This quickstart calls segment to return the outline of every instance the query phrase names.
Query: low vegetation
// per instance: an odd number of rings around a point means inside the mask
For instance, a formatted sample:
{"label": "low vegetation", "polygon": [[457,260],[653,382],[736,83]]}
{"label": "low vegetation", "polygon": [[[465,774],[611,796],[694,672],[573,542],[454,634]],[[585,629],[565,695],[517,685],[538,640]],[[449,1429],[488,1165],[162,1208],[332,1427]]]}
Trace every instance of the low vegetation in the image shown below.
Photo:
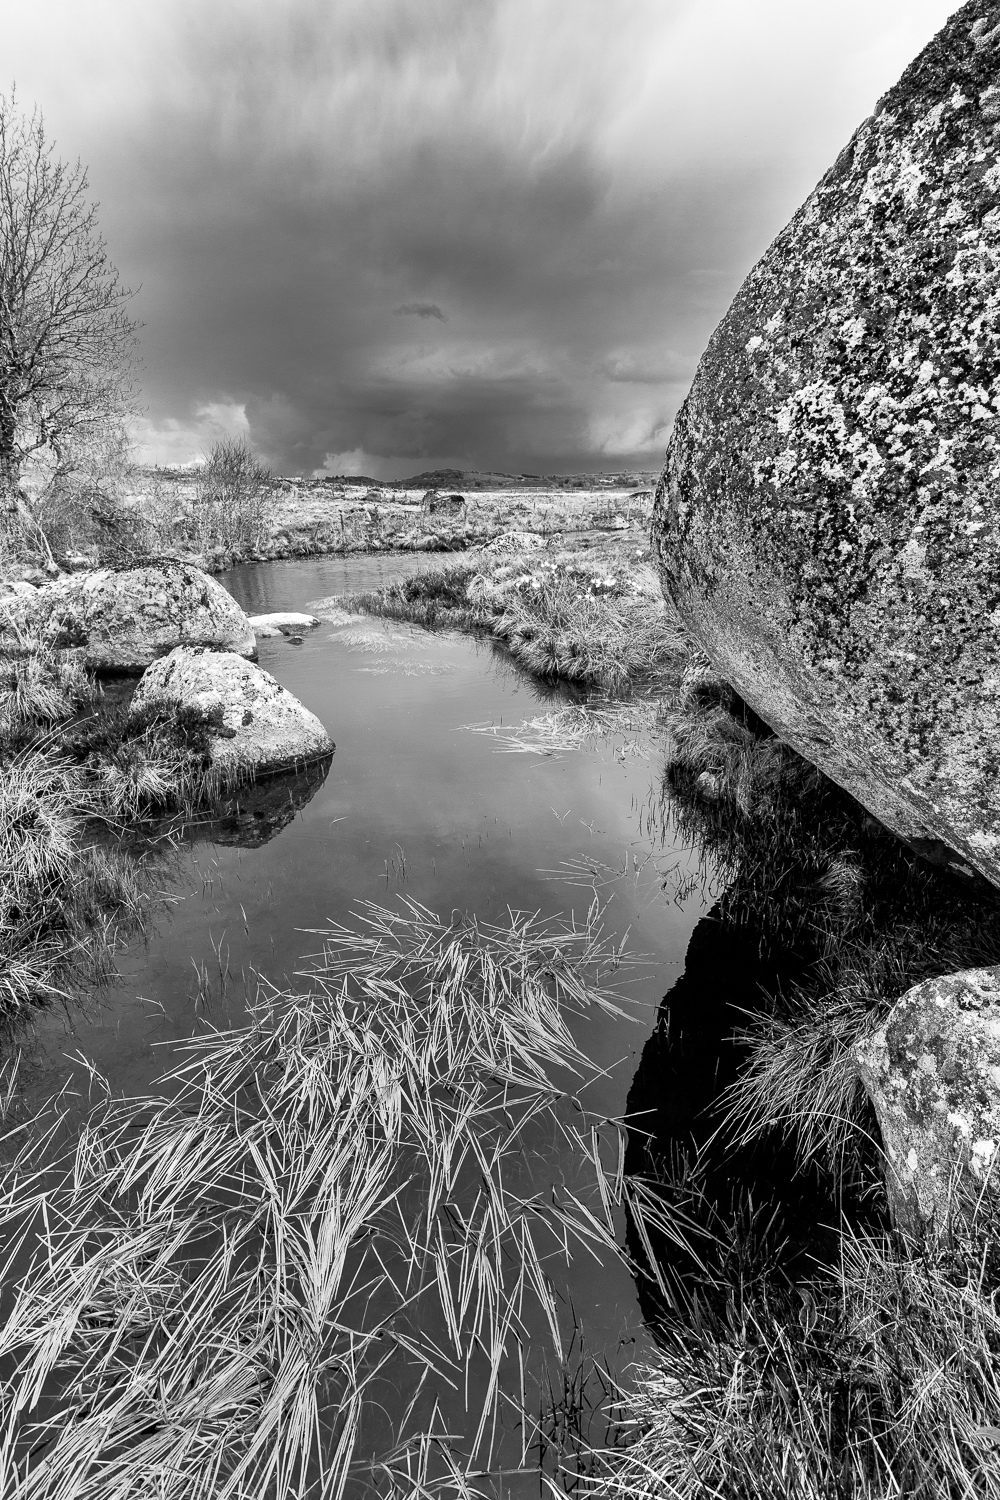
{"label": "low vegetation", "polygon": [[159,856],[148,841],[145,851],[127,834],[141,821],[166,819],[212,802],[221,788],[209,765],[209,731],[219,730],[204,714],[163,704],[139,712],[105,703],[99,686],[82,668],[77,654],[25,639],[17,650],[0,655],[0,1024],[12,1024],[25,1007],[99,983],[110,973],[117,942],[140,926],[152,895]]}
{"label": "low vegetation", "polygon": [[483,632],[505,649],[516,664],[544,681],[570,683],[613,700],[640,693],[661,695],[677,682],[690,650],[690,640],[674,614],[666,609],[650,569],[641,565],[648,552],[608,548],[593,558],[582,552],[483,552],[459,564],[422,570],[379,591],[350,595],[343,602],[348,608],[436,628],[451,627]]}
{"label": "low vegetation", "polygon": [[[0,1489],[33,1497],[213,1497],[384,1495],[463,1496],[491,1493],[502,1469],[526,1472],[534,1432],[521,1361],[526,1344],[544,1335],[558,1357],[567,1334],[547,1271],[550,1257],[614,1246],[614,1205],[627,1190],[619,1174],[605,1170],[587,1127],[562,1110],[557,1074],[580,1083],[593,1071],[567,1025],[571,1013],[594,1006],[617,1011],[622,952],[601,938],[596,910],[577,927],[513,917],[508,924],[446,923],[414,904],[403,912],[367,907],[357,929],[332,928],[294,995],[263,988],[248,1027],[198,1038],[157,1097],[100,1106],[61,1171],[28,1148],[6,1174],[0,1203],[22,1267],[0,1345],[6,1376],[0,1403]],[[554,1131],[574,1143],[593,1170],[590,1185],[553,1191],[527,1169],[537,1143]],[[411,1398],[399,1426],[387,1422],[380,1403],[390,1387]]]}
{"label": "low vegetation", "polygon": [[660,1351],[656,1363],[638,1372],[627,1402],[636,1438],[603,1471],[601,1493],[613,1500],[831,1500],[941,1500],[941,1496],[994,1500],[1000,1493],[996,1454],[1000,1436],[1000,1345],[998,1228],[985,1208],[973,1236],[902,1253],[893,1239],[845,1230],[839,1264],[794,1286],[778,1287],[766,1278],[731,1277],[726,1298],[698,1298],[659,1330]]}

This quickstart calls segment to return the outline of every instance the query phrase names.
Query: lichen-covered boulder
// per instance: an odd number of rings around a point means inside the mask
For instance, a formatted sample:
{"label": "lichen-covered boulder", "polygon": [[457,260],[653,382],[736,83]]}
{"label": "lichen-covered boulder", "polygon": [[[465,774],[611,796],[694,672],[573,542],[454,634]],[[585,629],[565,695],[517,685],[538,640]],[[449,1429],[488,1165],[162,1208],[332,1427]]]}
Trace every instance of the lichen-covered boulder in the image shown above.
{"label": "lichen-covered boulder", "polygon": [[876,1112],[884,1144],[887,1188],[894,1222],[912,1235],[967,1214],[982,1193],[1000,1187],[997,1153],[1000,1143],[1000,968],[969,969],[926,981],[907,992],[895,1005],[884,1027],[854,1048],[859,1071]]}
{"label": "lichen-covered boulder", "polygon": [[653,526],[664,588],[721,672],[772,727],[921,853],[1000,884],[1000,8],[996,0],[975,0],[958,11],[881,102],[745,282],[708,347],[675,425],[656,497]]}
{"label": "lichen-covered boulder", "polygon": [[494,556],[547,549],[546,538],[538,533],[519,530],[512,530],[503,533],[483,546],[482,550]]}
{"label": "lichen-covered boulder", "polygon": [[131,705],[136,712],[164,702],[197,710],[212,732],[210,751],[211,766],[227,781],[247,779],[289,767],[305,765],[333,753],[334,745],[319,719],[263,669],[233,653],[179,647],[144,671]]}
{"label": "lichen-covered boulder", "polygon": [[0,599],[0,646],[16,644],[26,632],[55,647],[82,647],[85,665],[95,671],[138,672],[179,645],[205,646],[253,657],[256,652],[255,634],[242,608],[219,583],[197,568],[173,562],[115,571],[106,569],[64,577],[21,596]]}

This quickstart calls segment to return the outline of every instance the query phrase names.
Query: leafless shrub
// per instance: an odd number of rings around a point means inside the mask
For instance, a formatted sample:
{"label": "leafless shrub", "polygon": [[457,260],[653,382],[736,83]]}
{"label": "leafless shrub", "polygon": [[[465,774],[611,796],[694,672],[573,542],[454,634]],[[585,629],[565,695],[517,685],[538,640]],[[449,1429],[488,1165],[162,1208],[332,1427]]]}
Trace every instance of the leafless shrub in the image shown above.
{"label": "leafless shrub", "polygon": [[207,551],[219,548],[243,556],[258,551],[265,534],[268,504],[274,490],[274,476],[243,437],[216,442],[208,456],[195,499],[194,523],[201,549]]}

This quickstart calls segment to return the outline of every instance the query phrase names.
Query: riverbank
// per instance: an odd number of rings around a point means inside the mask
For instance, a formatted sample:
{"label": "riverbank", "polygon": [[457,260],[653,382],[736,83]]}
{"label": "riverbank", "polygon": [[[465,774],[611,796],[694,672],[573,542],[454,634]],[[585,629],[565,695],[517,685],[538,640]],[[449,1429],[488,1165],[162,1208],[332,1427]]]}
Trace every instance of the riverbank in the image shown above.
{"label": "riverbank", "polygon": [[43,506],[34,525],[23,521],[0,555],[0,576],[41,578],[54,570],[107,564],[135,566],[148,559],[172,558],[218,573],[242,562],[385,552],[459,552],[487,544],[513,529],[550,539],[587,533],[597,536],[648,531],[654,478],[652,474],[535,477],[451,471],[427,474],[395,485],[366,480],[276,477],[251,499],[220,496],[205,487],[199,470],[132,469],[113,488],[51,514]]}
{"label": "riverbank", "polygon": [[[691,1017],[673,993],[666,995],[642,1087],[633,1089],[627,1172],[654,1194],[669,1227],[649,1239],[632,1229],[647,1317],[657,1329],[658,1357],[639,1373],[625,1403],[631,1424],[623,1458],[588,1460],[591,1479],[607,1495],[745,1495],[750,1500],[902,1495],[927,1500],[942,1494],[994,1495],[983,1469],[985,1434],[1000,1429],[998,1224],[993,1200],[984,1197],[972,1218],[909,1241],[889,1219],[879,1130],[854,1059],[854,1048],[878,1029],[902,994],[931,976],[1000,962],[1000,910],[995,895],[924,861],[768,729],[686,640],[657,681],[665,748],[661,826],[698,849],[720,883],[712,949],[734,937],[751,956],[716,1023],[717,979],[690,954]],[[581,577],[578,557],[526,551],[506,559],[486,553],[350,602],[378,615],[482,633],[557,678],[560,650],[586,685],[625,696],[650,686],[643,670],[629,671],[631,631],[618,621],[619,660],[612,662],[592,613],[602,575],[612,596],[624,586],[613,565]],[[637,607],[644,630],[665,629],[661,617]],[[683,1036],[694,1025],[700,1050],[687,1057]],[[706,1092],[693,1101],[693,1079],[704,1073]]]}
{"label": "riverbank", "polygon": [[529,532],[511,532],[463,561],[425,569],[384,589],[349,595],[344,606],[388,619],[404,620],[431,628],[456,628],[483,634],[503,647],[518,666],[543,681],[572,683],[591,693],[618,700],[640,694],[659,701],[676,690],[693,648],[689,635],[663,597],[642,534],[633,530],[622,538],[566,537],[544,540]]}

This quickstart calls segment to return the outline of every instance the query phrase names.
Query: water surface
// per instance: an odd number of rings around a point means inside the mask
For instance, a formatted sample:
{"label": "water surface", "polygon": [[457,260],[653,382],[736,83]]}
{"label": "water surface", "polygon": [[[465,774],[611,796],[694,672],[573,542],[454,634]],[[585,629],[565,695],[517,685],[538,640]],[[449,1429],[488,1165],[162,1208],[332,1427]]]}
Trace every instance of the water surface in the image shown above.
{"label": "water surface", "polygon": [[[509,908],[552,915],[586,912],[595,890],[580,872],[584,862],[596,871],[609,931],[651,959],[633,987],[642,1025],[593,1015],[575,1026],[586,1051],[608,1074],[588,1089],[585,1103],[597,1116],[619,1117],[656,1004],[681,969],[688,936],[705,907],[698,894],[677,905],[661,888],[661,875],[689,857],[652,846],[641,825],[656,760],[624,753],[613,742],[551,756],[499,753],[496,739],[469,726],[514,726],[559,705],[560,695],[547,694],[480,642],[456,634],[433,634],[387,622],[347,619],[316,603],[342,591],[375,586],[413,561],[362,556],[239,567],[222,580],[249,613],[312,607],[329,617],[298,646],[283,638],[260,641],[260,663],[323,721],[337,745],[326,780],[315,775],[270,818],[243,830],[252,847],[239,847],[239,826],[194,828],[164,864],[165,901],[145,941],[118,955],[119,986],[86,1011],[52,1011],[41,1017],[28,1068],[33,1096],[49,1095],[68,1077],[84,1096],[91,1066],[119,1093],[143,1093],[169,1064],[171,1046],[203,1025],[237,1023],[243,1014],[244,978],[256,970],[281,985],[321,943],[310,930],[350,919],[359,902],[418,901],[447,918],[456,910],[498,922]],[[621,1266],[579,1261],[562,1288],[585,1328],[589,1345],[621,1367],[641,1333],[634,1285]],[[544,1167],[554,1182],[573,1173],[556,1142]],[[289,794],[276,782],[275,804]]]}

